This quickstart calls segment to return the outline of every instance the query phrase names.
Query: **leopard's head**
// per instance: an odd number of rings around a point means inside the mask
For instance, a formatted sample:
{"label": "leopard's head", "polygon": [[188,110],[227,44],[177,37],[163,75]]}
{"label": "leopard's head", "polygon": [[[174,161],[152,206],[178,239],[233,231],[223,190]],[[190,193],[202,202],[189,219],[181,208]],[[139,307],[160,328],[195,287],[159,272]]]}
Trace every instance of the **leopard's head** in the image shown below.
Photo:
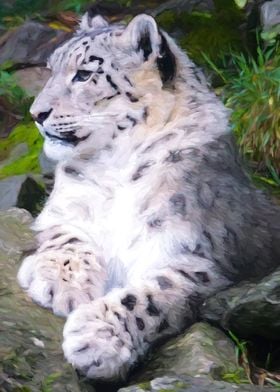
{"label": "leopard's head", "polygon": [[134,127],[146,121],[150,105],[158,104],[160,112],[160,102],[155,102],[158,93],[164,90],[174,78],[176,65],[175,58],[167,43],[168,37],[160,31],[154,19],[147,15],[138,15],[126,26],[119,24],[110,24],[102,17],[98,15],[92,17],[86,12],[81,21],[80,28],[70,40],[55,50],[48,62],[51,73],[49,80],[31,107],[31,113],[40,131],[45,139],[44,148],[48,157],[56,160],[60,160],[89,148],[94,152],[105,148],[122,134],[130,134]]}

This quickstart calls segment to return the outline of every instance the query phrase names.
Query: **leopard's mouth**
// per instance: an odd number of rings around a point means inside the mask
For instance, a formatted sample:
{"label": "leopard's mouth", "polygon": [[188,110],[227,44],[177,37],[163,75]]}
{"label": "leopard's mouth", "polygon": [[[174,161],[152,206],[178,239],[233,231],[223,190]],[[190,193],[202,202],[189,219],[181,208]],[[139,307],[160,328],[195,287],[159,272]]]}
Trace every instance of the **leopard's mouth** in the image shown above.
{"label": "leopard's mouth", "polygon": [[65,132],[63,133],[63,137],[61,134],[60,136],[52,134],[46,131],[45,134],[46,137],[52,141],[57,143],[64,144],[70,144],[74,146],[78,145],[81,142],[87,139],[90,135],[90,134],[84,135],[86,136],[80,137],[76,136],[73,131]]}

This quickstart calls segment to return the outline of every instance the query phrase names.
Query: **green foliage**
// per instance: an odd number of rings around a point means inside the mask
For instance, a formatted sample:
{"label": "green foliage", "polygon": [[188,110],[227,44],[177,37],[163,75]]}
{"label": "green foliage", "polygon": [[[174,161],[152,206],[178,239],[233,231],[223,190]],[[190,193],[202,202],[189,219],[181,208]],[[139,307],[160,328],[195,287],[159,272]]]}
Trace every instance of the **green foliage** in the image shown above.
{"label": "green foliage", "polygon": [[0,168],[0,180],[5,178],[9,176],[30,173],[40,173],[40,168],[38,156],[42,148],[43,140],[38,131],[34,123],[22,123],[14,128],[8,138],[1,140],[0,147],[0,159],[4,159],[8,157],[10,152],[18,145],[21,143],[26,143],[28,147],[28,152],[15,160]]}
{"label": "green foliage", "polygon": [[248,2],[248,0],[234,0],[236,4],[239,8],[244,8]]}
{"label": "green foliage", "polygon": [[258,45],[256,58],[242,54],[231,53],[231,59],[230,64],[225,64],[223,69],[216,66],[210,59],[205,56],[211,69],[220,77],[224,84],[223,93],[226,105],[232,109],[232,117],[233,129],[241,149],[248,158],[253,162],[253,166],[260,175],[259,180],[265,180],[264,173],[269,173],[270,178],[267,182],[271,185],[280,186],[280,114],[279,108],[280,98],[280,52],[278,46],[267,51],[263,50]]}
{"label": "green foliage", "polygon": [[7,70],[13,65],[9,62],[0,65],[0,98],[3,97],[9,103],[12,108],[13,106],[13,111],[18,112],[24,117],[29,117],[29,108],[32,102],[32,98],[28,96],[24,90],[17,84],[17,82],[12,73]]}
{"label": "green foliage", "polygon": [[183,37],[179,40],[182,47],[186,49],[192,59],[199,63],[204,63],[204,59],[202,53],[206,53],[210,59],[215,60],[223,53],[227,52],[231,49],[236,50],[242,49],[246,43],[237,28],[245,21],[245,14],[235,4],[233,0],[225,2],[220,0],[215,0],[215,10],[211,12],[203,12],[193,11],[192,13],[184,12],[166,11],[157,17],[158,23],[166,30],[170,32],[175,30],[179,27],[184,33]]}
{"label": "green foliage", "polygon": [[228,332],[228,333],[230,337],[233,341],[235,345],[235,349],[236,361],[237,363],[242,365],[235,372],[231,373],[227,373],[223,374],[223,380],[228,382],[232,382],[238,384],[250,383],[249,375],[245,373],[249,365],[249,362],[247,354],[247,342],[239,339],[233,332],[229,331]]}
{"label": "green foliage", "polygon": [[233,109],[232,117],[234,126],[234,130],[241,148],[253,161],[257,162],[259,169],[267,168],[274,179],[280,184],[279,173],[280,175],[280,113],[279,109],[280,97],[280,52],[263,52],[259,47],[258,52],[258,56],[256,60],[251,57],[247,58],[243,55],[237,55],[233,56],[233,63],[239,75],[228,80],[226,95],[226,102],[229,107]]}
{"label": "green foliage", "polygon": [[43,0],[16,0],[12,1],[8,0],[1,1],[0,14],[0,21],[5,25],[16,25],[21,24],[26,16],[29,16],[35,13],[38,13],[45,9],[48,3],[52,3],[51,1],[47,2]]}
{"label": "green foliage", "polygon": [[51,0],[46,1],[44,0],[15,0],[11,2],[10,0],[5,0],[1,2],[0,13],[0,22],[6,27],[11,27],[16,26],[23,23],[26,18],[36,17],[40,19],[42,17],[39,15],[45,15],[55,13],[60,11],[71,10],[76,12],[80,12],[89,4],[89,0],[61,0],[63,1]]}
{"label": "green foliage", "polygon": [[249,380],[247,379],[243,368],[240,367],[236,372],[230,373],[226,373],[222,375],[222,380],[228,382],[238,384],[248,384],[249,382]]}
{"label": "green foliage", "polygon": [[261,32],[261,37],[267,44],[268,45],[272,45],[276,44],[277,40],[277,39],[280,35],[280,23],[269,28],[268,30],[264,31]]}
{"label": "green foliage", "polygon": [[[58,2],[56,6],[54,7],[56,11],[65,11],[65,10],[69,11],[73,11],[77,13],[82,13],[86,8],[89,4],[89,1],[87,0],[64,0],[59,2]],[[91,3],[94,3],[94,1],[91,1]]]}

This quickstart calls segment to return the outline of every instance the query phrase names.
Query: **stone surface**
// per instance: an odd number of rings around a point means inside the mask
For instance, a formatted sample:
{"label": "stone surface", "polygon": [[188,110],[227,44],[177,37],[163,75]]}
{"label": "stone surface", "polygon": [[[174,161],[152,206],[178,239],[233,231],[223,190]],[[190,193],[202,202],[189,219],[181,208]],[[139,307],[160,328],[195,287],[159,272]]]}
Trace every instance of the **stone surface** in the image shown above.
{"label": "stone surface", "polygon": [[28,226],[32,220],[30,214],[24,210],[11,209],[7,211],[0,211],[0,268],[1,272],[0,279],[0,391],[6,392],[15,391],[36,392],[40,391],[67,392],[93,391],[92,387],[87,387],[79,382],[73,369],[64,361],[61,347],[62,329],[64,321],[32,302],[19,287],[16,281],[16,275],[22,254],[35,247],[33,236]]}
{"label": "stone surface", "polygon": [[[29,226],[32,222],[31,216],[27,211],[15,208],[5,211],[0,211],[0,363],[0,392],[95,392],[117,391],[119,387],[115,385],[105,385],[95,386],[91,383],[77,378],[75,371],[64,360],[61,348],[62,332],[64,320],[55,316],[47,310],[40,307],[32,302],[19,287],[16,280],[17,271],[23,255],[31,251],[35,246],[34,238]],[[143,391],[176,391],[205,392],[224,391],[228,392],[241,391],[259,391],[259,388],[245,385],[236,386],[232,384],[212,380],[208,377],[202,378],[201,375],[209,375],[213,378],[219,378],[226,372],[235,372],[237,368],[235,361],[233,345],[222,332],[204,323],[198,323],[193,326],[182,336],[168,342],[161,348],[157,348],[153,359],[146,365],[146,370],[133,376],[133,383],[141,384],[121,389],[122,392]],[[154,378],[162,374],[171,376],[158,379]],[[264,390],[273,391],[273,388],[264,388]],[[192,378],[189,374],[200,376]],[[269,299],[275,301],[274,296]]]}
{"label": "stone surface", "polygon": [[21,175],[16,176],[12,176],[0,181],[0,210],[5,210],[9,208],[17,206],[17,207],[26,209],[34,216],[38,214],[41,210],[43,206],[46,199],[47,194],[44,188],[41,184],[43,180],[41,175],[34,176]]}
{"label": "stone surface", "polygon": [[266,31],[278,24],[280,24],[280,0],[274,0],[272,1],[268,1],[264,3],[261,7],[260,16],[262,25],[264,30]]}
{"label": "stone surface", "polygon": [[257,335],[273,339],[280,339],[280,318],[278,317],[280,313],[280,268],[263,279],[258,283],[245,283],[216,294],[216,295],[208,299],[201,308],[201,315],[204,319],[221,326],[226,329],[230,329],[238,335],[244,337],[252,335]]}
{"label": "stone surface", "polygon": [[206,323],[196,323],[181,336],[172,339],[162,346],[156,349],[149,362],[144,369],[140,371],[138,375],[133,376],[133,380],[149,380],[156,377],[161,377],[167,374],[187,375],[190,376],[207,375],[212,378],[217,379],[221,379],[224,373],[233,373],[237,372],[239,368],[236,362],[236,357],[233,343],[223,332],[213,327]]}
{"label": "stone surface", "polygon": [[251,385],[240,385],[230,384],[225,382],[219,381],[212,381],[205,377],[194,377],[166,376],[161,378],[156,378],[151,381],[119,389],[119,392],[188,392],[234,392],[238,391],[243,392],[252,392],[263,391],[268,392],[277,391],[277,389],[272,387],[263,387],[263,388]]}
{"label": "stone surface", "polygon": [[18,195],[20,191],[21,187],[27,176],[25,175],[20,175],[18,176],[13,176],[0,181],[0,210],[4,210],[9,208],[15,206],[17,202]]}
{"label": "stone surface", "polygon": [[64,41],[69,37],[69,33],[64,32],[59,30],[55,30],[45,25],[32,21],[28,21],[23,25],[14,30],[9,32],[5,37],[1,39],[0,46],[0,64],[8,60],[18,64],[45,64],[48,57],[53,52],[54,48]]}

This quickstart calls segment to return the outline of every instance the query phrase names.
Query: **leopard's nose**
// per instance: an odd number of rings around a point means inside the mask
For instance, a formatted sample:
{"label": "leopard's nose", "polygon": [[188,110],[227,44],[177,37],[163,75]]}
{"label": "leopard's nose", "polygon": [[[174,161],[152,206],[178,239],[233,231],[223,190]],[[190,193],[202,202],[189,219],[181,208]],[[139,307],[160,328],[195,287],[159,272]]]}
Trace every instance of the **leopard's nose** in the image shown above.
{"label": "leopard's nose", "polygon": [[51,110],[45,112],[33,113],[31,111],[31,115],[34,121],[35,121],[41,125],[42,125],[44,121],[48,118],[53,109],[49,109]]}

